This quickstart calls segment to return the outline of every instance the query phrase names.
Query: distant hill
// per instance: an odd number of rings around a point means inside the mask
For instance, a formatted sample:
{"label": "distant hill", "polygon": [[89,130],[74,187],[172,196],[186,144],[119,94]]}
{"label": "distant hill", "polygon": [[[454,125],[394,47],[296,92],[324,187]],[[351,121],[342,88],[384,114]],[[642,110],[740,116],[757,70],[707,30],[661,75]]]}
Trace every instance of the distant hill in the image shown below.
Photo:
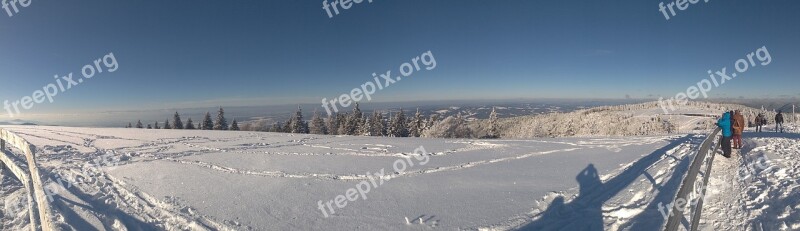
{"label": "distant hill", "polygon": [[6,121],[0,121],[0,125],[31,125],[29,126],[37,125],[37,123],[32,121],[26,121],[18,119],[14,119],[16,120]]}
{"label": "distant hill", "polygon": [[[552,137],[591,136],[627,136],[658,135],[676,133],[689,132],[714,128],[715,118],[727,110],[741,110],[748,121],[752,120],[761,110],[742,105],[705,102],[691,102],[675,111],[665,115],[657,102],[598,107],[570,112],[502,118],[499,121],[500,134],[501,138],[529,138]],[[468,122],[472,137],[481,137],[485,135],[489,126],[488,119]],[[767,118],[773,118],[775,114],[767,110]]]}

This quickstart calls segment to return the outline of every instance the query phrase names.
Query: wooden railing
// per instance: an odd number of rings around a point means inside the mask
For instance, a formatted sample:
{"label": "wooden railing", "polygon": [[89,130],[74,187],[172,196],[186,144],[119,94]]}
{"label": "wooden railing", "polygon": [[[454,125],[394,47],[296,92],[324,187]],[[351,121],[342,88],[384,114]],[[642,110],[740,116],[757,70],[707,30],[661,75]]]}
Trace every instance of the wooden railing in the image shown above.
{"label": "wooden railing", "polygon": [[[689,227],[683,227],[687,230],[697,230],[702,210],[704,196],[706,192],[706,188],[715,155],[714,142],[717,138],[721,128],[717,128],[704,140],[690,166],[687,174],[683,179],[681,186],[673,202],[669,208],[671,212],[664,229],[666,231],[678,231],[683,220],[688,216],[688,221]],[[702,179],[697,178],[703,166],[706,166]],[[686,202],[681,209],[677,207],[682,203],[675,203],[680,200]],[[703,184],[697,185],[698,179]],[[696,202],[691,204],[692,200],[696,200]],[[689,194],[694,192],[694,196]],[[691,195],[696,198],[690,198]],[[686,210],[690,213],[686,214]]]}
{"label": "wooden railing", "polygon": [[[51,219],[52,212],[49,200],[45,191],[42,178],[37,164],[35,158],[36,147],[12,132],[0,128],[0,167],[9,169],[13,174],[24,186],[27,192],[28,207],[31,224],[31,230],[37,231],[42,230],[47,231],[56,230]],[[27,164],[27,168],[20,167],[18,163],[20,160],[11,151],[6,149],[6,143],[21,151],[25,158],[23,161]]]}

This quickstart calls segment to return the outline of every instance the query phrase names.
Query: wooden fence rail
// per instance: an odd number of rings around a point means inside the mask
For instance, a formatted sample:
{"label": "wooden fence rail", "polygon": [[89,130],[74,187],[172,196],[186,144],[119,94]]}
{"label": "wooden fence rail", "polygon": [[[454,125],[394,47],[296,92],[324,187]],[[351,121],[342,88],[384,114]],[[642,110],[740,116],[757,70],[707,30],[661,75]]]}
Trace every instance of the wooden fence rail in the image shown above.
{"label": "wooden fence rail", "polygon": [[[5,129],[0,129],[0,167],[7,168],[18,179],[22,182],[27,192],[31,230],[38,231],[38,230],[51,231],[56,230],[51,218],[52,212],[51,205],[44,188],[43,179],[41,176],[35,157],[36,147],[12,132]],[[14,160],[18,159],[14,155],[10,150],[6,150],[6,144],[22,151],[24,155],[27,169],[23,168]]]}
{"label": "wooden fence rail", "polygon": [[[713,163],[715,152],[711,149],[718,134],[721,128],[717,128],[704,140],[693,160],[686,175],[683,180],[680,188],[672,204],[669,208],[671,212],[664,228],[665,231],[675,231],[679,230],[682,220],[686,219],[687,214],[684,213],[687,208],[690,213],[688,221],[689,227],[683,227],[687,230],[696,230],[699,223],[700,215],[702,211],[703,197],[710,172],[711,166]],[[698,178],[699,173],[704,165],[707,167],[702,179]],[[696,198],[697,203],[687,203],[691,200],[690,196],[697,196],[698,193],[700,198]],[[684,200],[686,206],[679,209],[678,205],[684,203],[674,203],[680,200]],[[702,185],[696,185],[699,179]],[[696,195],[689,195],[691,193]],[[697,191],[699,188],[700,192]]]}

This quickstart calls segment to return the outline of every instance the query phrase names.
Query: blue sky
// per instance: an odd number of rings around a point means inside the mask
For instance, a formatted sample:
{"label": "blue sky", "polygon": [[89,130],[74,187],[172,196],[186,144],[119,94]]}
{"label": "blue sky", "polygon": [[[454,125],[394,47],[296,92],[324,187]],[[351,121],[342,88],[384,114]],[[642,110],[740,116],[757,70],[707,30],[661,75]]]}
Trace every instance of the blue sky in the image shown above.
{"label": "blue sky", "polygon": [[788,0],[762,1],[711,1],[692,5],[667,21],[658,9],[658,1],[474,1],[376,0],[355,5],[332,18],[322,9],[322,1],[237,0],[233,1],[138,1],[76,0],[47,1],[34,0],[11,18],[0,11],[0,100],[17,100],[54,81],[53,76],[79,72],[81,67],[110,52],[114,53],[119,65],[117,72],[101,74],[57,96],[54,103],[38,104],[23,113],[59,113],[92,110],[125,110],[185,107],[265,105],[319,102],[322,97],[334,98],[372,79],[371,73],[397,69],[399,65],[430,49],[438,62],[435,70],[417,72],[411,78],[373,95],[373,100],[383,102],[453,99],[556,98],[607,98],[671,96],[707,77],[706,71],[733,66],[735,61],[763,46],[769,49],[773,62],[767,66],[753,68],[742,76],[711,92],[712,97],[763,97],[798,96],[800,51],[800,2]]}

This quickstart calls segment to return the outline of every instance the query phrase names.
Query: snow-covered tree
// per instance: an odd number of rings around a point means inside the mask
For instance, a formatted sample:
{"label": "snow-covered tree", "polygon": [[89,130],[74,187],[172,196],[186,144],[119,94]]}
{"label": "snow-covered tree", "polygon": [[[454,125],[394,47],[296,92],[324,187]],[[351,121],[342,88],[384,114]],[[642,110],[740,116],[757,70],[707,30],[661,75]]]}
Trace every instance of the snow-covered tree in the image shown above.
{"label": "snow-covered tree", "polygon": [[173,129],[184,129],[184,125],[182,121],[181,120],[179,113],[176,111],[174,115],[173,122]]}
{"label": "snow-covered tree", "polygon": [[161,129],[161,128],[158,121],[157,120],[154,124],[154,129]]}
{"label": "snow-covered tree", "polygon": [[310,128],[310,133],[313,134],[319,134],[323,135],[328,133],[326,127],[325,122],[317,111],[315,110],[311,121]]}
{"label": "snow-covered tree", "polygon": [[440,119],[440,115],[438,114],[432,114],[426,123],[426,127],[425,130],[427,130],[431,128],[436,124],[438,123]]}
{"label": "snow-covered tree", "polygon": [[425,122],[419,109],[417,108],[416,114],[415,115],[411,120],[411,121],[408,126],[409,130],[409,135],[412,137],[420,137],[422,133],[424,130]]}
{"label": "snow-covered tree", "polygon": [[462,117],[460,113],[456,116],[451,116],[446,118],[442,121],[433,126],[433,127],[425,132],[424,137],[450,138],[472,138],[472,133],[468,126],[466,121]]}
{"label": "snow-covered tree", "polygon": [[302,113],[302,109],[299,105],[298,108],[294,116],[290,121],[291,121],[290,125],[291,133],[305,134],[309,133],[308,123],[304,120]]}
{"label": "snow-covered tree", "polygon": [[389,111],[387,116],[385,126],[386,124],[386,129],[385,135],[389,137],[394,137],[395,131],[394,123],[395,117],[393,116],[391,111]]}
{"label": "snow-covered tree", "polygon": [[373,124],[369,127],[371,128],[370,133],[373,136],[386,136],[386,122],[384,118],[382,113],[376,110],[375,112],[374,110],[370,123]]}
{"label": "snow-covered tree", "polygon": [[126,128],[132,128],[133,127],[131,123],[130,124],[130,121],[128,125],[126,125]]}
{"label": "snow-covered tree", "polygon": [[163,128],[166,129],[172,129],[171,123],[170,125],[168,118],[166,121],[165,119],[164,126]]}
{"label": "snow-covered tree", "polygon": [[488,137],[491,138],[499,138],[499,126],[498,117],[495,108],[493,107],[489,117],[489,121]]}
{"label": "snow-covered tree", "polygon": [[348,114],[348,117],[346,118],[342,128],[339,132],[346,135],[356,135],[357,130],[360,119],[355,117],[354,118],[352,114]]}
{"label": "snow-covered tree", "polygon": [[152,126],[153,125],[149,124],[145,127],[148,129],[152,129]]}
{"label": "snow-covered tree", "polygon": [[202,125],[200,128],[203,130],[213,130],[214,126],[214,124],[210,115],[210,112],[207,112],[204,117],[203,122],[202,120]]}
{"label": "snow-covered tree", "polygon": [[143,125],[140,120],[138,122],[137,120],[136,128],[143,128]]}
{"label": "snow-covered tree", "polygon": [[237,122],[235,118],[234,118],[231,125],[230,130],[235,131],[239,131],[240,129]]}
{"label": "snow-covered tree", "polygon": [[395,114],[395,117],[393,117],[389,126],[391,127],[391,133],[388,135],[395,137],[408,137],[408,133],[407,122],[403,109],[401,108],[399,112]]}
{"label": "snow-covered tree", "polygon": [[196,129],[191,118],[188,118],[186,122],[186,124],[185,129],[189,130],[189,129],[193,130]]}
{"label": "snow-covered tree", "polygon": [[222,107],[220,107],[218,113],[213,129],[216,130],[228,130],[229,128],[227,122],[227,121],[224,116],[224,111]]}
{"label": "snow-covered tree", "polygon": [[348,118],[350,117],[348,114],[344,113],[338,113],[337,116],[337,121],[338,125],[339,125],[337,134],[342,135],[351,135],[347,132],[349,131]]}
{"label": "snow-covered tree", "polygon": [[351,115],[349,119],[351,123],[348,128],[351,134],[349,135],[359,135],[357,134],[363,124],[363,114],[361,110],[360,111],[359,103],[356,102]]}
{"label": "snow-covered tree", "polygon": [[339,126],[338,119],[338,114],[334,112],[333,114],[329,114],[326,120],[326,123],[327,133],[331,135],[337,135]]}
{"label": "snow-covered tree", "polygon": [[372,126],[372,124],[369,117],[362,117],[362,118],[359,123],[362,126],[359,126],[357,133],[357,135],[366,136],[371,136]]}
{"label": "snow-covered tree", "polygon": [[292,127],[293,123],[291,117],[290,119],[286,121],[282,129],[282,132],[287,133],[291,133],[292,131]]}

